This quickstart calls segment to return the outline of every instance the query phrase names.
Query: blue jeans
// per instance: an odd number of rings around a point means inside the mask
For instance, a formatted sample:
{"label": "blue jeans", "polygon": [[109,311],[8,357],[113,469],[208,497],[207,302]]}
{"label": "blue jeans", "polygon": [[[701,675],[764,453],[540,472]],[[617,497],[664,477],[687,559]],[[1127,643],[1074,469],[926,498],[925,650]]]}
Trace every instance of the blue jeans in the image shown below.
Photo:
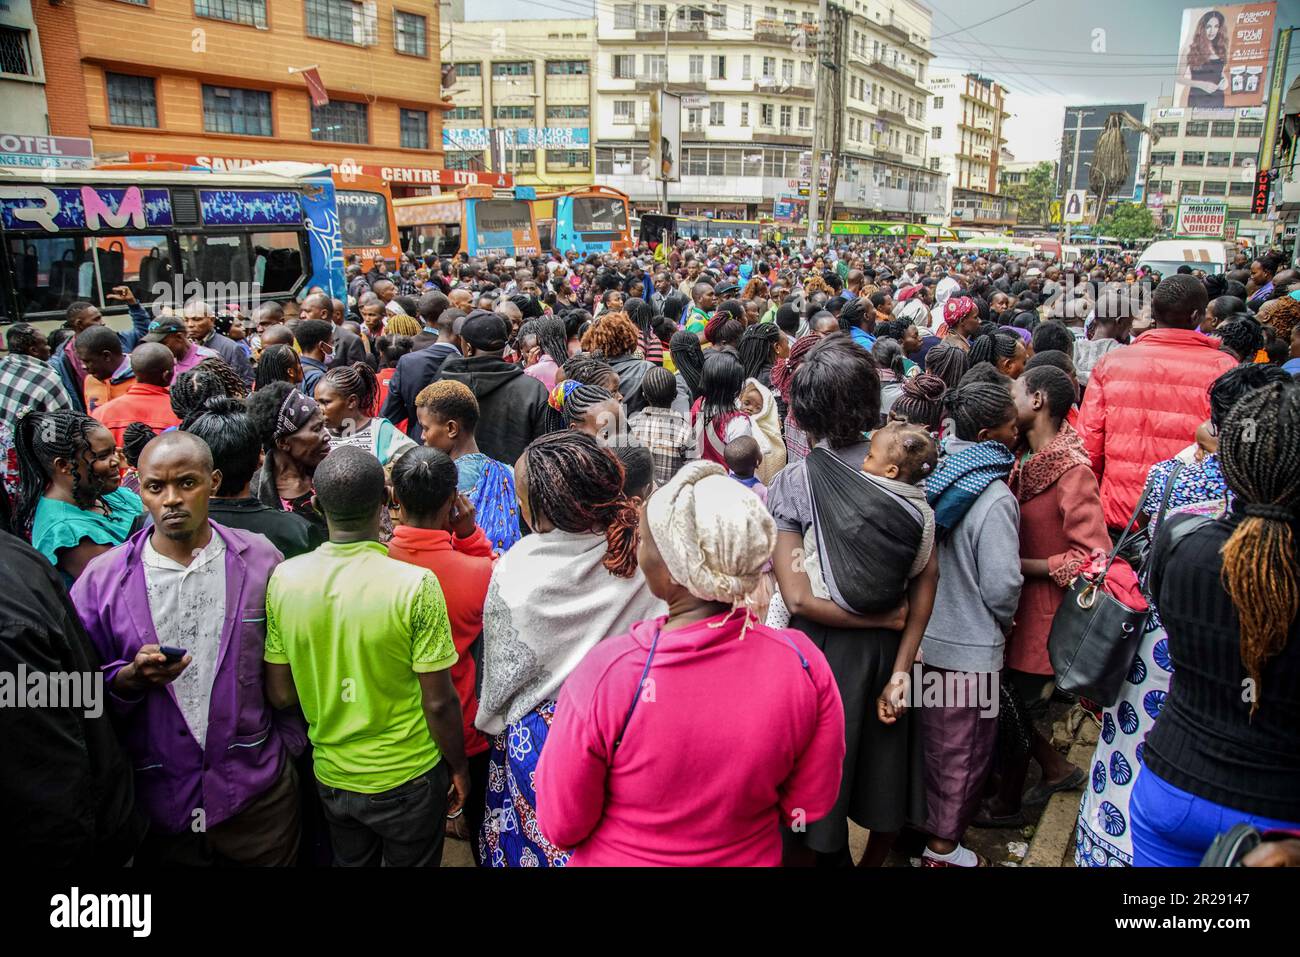
{"label": "blue jeans", "polygon": [[1247,823],[1262,831],[1276,829],[1298,829],[1300,823],[1252,815],[1199,797],[1171,785],[1144,766],[1138,774],[1130,802],[1134,867],[1196,867],[1216,836],[1238,823]]}

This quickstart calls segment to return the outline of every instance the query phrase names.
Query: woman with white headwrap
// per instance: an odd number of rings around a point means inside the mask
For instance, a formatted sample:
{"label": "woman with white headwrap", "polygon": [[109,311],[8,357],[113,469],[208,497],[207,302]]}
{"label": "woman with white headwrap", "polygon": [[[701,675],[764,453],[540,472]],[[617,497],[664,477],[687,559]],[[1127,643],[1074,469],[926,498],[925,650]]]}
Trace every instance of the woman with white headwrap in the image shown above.
{"label": "woman with white headwrap", "polygon": [[636,623],[629,633],[596,644],[565,683],[536,775],[538,825],[552,844],[573,848],[569,866],[776,866],[782,859],[781,829],[818,819],[836,803],[844,752],[844,717],[836,684],[825,658],[801,632],[764,626],[749,610],[776,540],[776,525],[757,497],[735,494],[735,482],[715,463],[694,460],[643,505],[638,562],[652,593],[668,603],[668,616]]}

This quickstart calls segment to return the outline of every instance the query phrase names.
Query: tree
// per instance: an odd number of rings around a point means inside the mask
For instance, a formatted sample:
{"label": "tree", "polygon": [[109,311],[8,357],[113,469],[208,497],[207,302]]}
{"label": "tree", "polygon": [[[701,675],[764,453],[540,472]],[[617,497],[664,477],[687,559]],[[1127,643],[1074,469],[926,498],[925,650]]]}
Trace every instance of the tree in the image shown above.
{"label": "tree", "polygon": [[1150,209],[1144,205],[1129,203],[1118,203],[1110,215],[1099,223],[1097,228],[1100,235],[1127,240],[1149,239],[1155,235],[1157,227]]}
{"label": "tree", "polygon": [[1043,161],[1027,172],[1023,181],[1006,188],[1006,196],[1019,204],[1018,222],[1047,225],[1049,217],[1049,209],[1055,195],[1055,186],[1053,164],[1049,161]]}

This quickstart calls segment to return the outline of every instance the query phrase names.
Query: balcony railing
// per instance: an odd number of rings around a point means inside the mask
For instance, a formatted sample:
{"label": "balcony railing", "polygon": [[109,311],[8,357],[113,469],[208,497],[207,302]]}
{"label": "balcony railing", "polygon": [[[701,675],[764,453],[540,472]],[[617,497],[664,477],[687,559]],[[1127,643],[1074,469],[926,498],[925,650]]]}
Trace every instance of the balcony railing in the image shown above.
{"label": "balcony railing", "polygon": [[906,117],[900,112],[888,108],[878,107],[877,112],[881,118],[887,121],[901,125],[906,122]]}
{"label": "balcony railing", "polygon": [[801,35],[804,42],[811,45],[815,43],[819,28],[815,24],[793,23],[770,19],[758,19],[754,26],[754,42],[790,45]]}

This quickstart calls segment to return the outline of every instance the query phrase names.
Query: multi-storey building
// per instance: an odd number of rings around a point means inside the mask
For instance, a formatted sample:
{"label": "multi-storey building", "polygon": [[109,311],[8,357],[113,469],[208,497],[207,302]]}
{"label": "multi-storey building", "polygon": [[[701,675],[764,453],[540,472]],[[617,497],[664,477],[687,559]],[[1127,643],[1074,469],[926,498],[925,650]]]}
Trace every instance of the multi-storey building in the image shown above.
{"label": "multi-storey building", "polygon": [[648,175],[648,141],[651,98],[663,89],[682,96],[682,177],[667,188],[668,209],[677,214],[749,219],[770,217],[779,204],[788,207],[807,201],[817,82],[815,56],[820,43],[839,67],[828,84],[840,83],[840,91],[827,93],[828,146],[838,141],[841,162],[834,178],[834,213],[859,218],[919,219],[937,213],[941,178],[927,170],[924,159],[924,72],[928,61],[929,13],[922,5],[905,0],[890,7],[873,0],[836,4],[835,49],[823,35],[814,0],[783,0],[779,3],[611,3],[597,6],[596,123],[596,180],[625,190],[643,210],[660,206],[660,184]]}
{"label": "multi-storey building", "polygon": [[1159,142],[1152,142],[1147,160],[1147,204],[1160,211],[1166,228],[1174,228],[1178,202],[1187,196],[1227,202],[1229,231],[1238,236],[1268,241],[1273,228],[1263,215],[1252,215],[1251,206],[1265,112],[1263,107],[1211,110],[1173,108],[1166,97],[1151,108],[1151,128]]}
{"label": "multi-storey building", "polygon": [[988,78],[974,73],[934,73],[929,77],[930,107],[930,162],[932,167],[948,174],[948,214],[952,226],[1005,227],[1015,223],[1014,205],[1000,192],[999,175],[1002,148],[1006,142],[1002,125],[1010,115],[1005,108],[1006,92],[1002,86]]}
{"label": "multi-storey building", "polygon": [[[46,75],[31,0],[10,0],[0,5],[0,101],[3,105],[4,116],[0,121],[0,135],[44,135],[49,133],[45,87]],[[0,153],[13,152],[7,148],[0,147]]]}
{"label": "multi-storey building", "polygon": [[[595,23],[591,18],[464,22],[462,9],[444,10],[441,31],[443,58],[456,68],[451,110],[446,114],[443,137],[448,169],[487,169],[514,174],[517,184],[545,187],[563,187],[592,183],[591,138],[592,91],[595,62]],[[493,144],[492,130],[506,132]]]}
{"label": "multi-storey building", "polygon": [[[329,163],[385,177],[400,195],[405,184],[436,183],[442,165],[442,111],[437,7],[419,0],[171,0],[79,0],[75,3],[36,4],[36,19],[50,77],[47,92],[51,133],[93,138],[96,155],[107,158],[208,160],[220,168],[263,159]],[[315,66],[328,97],[326,105],[314,105],[301,69]]]}

